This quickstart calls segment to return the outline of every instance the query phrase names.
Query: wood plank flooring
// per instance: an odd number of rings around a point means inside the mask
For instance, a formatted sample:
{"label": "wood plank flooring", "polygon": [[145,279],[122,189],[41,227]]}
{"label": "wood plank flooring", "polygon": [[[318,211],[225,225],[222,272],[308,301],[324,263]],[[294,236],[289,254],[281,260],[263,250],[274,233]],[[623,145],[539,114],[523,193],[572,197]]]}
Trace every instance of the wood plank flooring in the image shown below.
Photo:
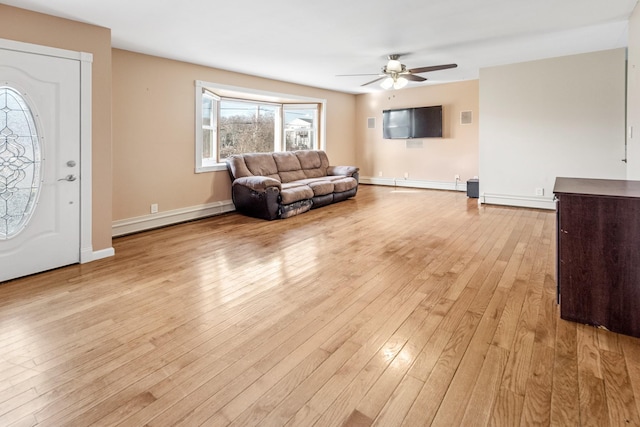
{"label": "wood plank flooring", "polygon": [[362,185],[356,198],[285,220],[266,222],[234,213],[115,239],[116,257],[82,265],[77,265],[0,284],[0,426],[225,426],[421,426],[640,425],[640,340],[561,320],[555,300],[555,212],[482,205],[460,193]]}

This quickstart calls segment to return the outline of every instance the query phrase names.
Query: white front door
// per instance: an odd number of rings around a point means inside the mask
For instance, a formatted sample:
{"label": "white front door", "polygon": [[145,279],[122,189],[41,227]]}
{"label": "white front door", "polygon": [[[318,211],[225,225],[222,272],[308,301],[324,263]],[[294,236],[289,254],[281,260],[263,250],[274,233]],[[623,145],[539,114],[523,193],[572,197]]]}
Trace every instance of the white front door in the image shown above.
{"label": "white front door", "polygon": [[80,146],[80,61],[76,60],[0,48],[0,282],[14,278],[74,263],[80,262]]}

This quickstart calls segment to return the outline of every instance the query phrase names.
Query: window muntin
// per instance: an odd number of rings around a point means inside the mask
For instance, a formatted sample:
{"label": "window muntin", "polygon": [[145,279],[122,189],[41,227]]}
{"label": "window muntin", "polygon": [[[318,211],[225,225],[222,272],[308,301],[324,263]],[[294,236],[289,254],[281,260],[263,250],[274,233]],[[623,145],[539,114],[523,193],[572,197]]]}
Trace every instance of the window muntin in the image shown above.
{"label": "window muntin", "polygon": [[[282,94],[196,81],[196,128],[195,137],[196,172],[203,172],[227,169],[223,159],[234,153],[265,151],[269,152],[302,149],[324,149],[324,110],[325,100]],[[257,138],[248,144],[246,137],[252,125]],[[265,123],[270,122],[273,116],[273,130],[266,131]],[[297,118],[305,120],[292,123]]]}

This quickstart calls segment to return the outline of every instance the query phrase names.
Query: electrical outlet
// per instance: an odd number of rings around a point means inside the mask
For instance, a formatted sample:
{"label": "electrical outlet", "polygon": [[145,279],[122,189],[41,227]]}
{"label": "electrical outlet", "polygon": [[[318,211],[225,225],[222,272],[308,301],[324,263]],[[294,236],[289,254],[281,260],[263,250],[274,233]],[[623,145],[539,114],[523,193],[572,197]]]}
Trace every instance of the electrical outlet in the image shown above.
{"label": "electrical outlet", "polygon": [[538,196],[544,196],[544,188],[535,188],[535,195]]}
{"label": "electrical outlet", "polygon": [[405,172],[404,175],[404,179],[407,179],[409,177],[409,173],[407,172]]}
{"label": "electrical outlet", "polygon": [[151,203],[150,209],[150,213],[153,214],[158,213],[158,204],[154,204],[156,203],[152,204]]}
{"label": "electrical outlet", "polygon": [[383,176],[383,172],[381,171],[380,170],[378,176],[381,177]]}
{"label": "electrical outlet", "polygon": [[457,173],[454,177],[456,181],[459,181],[460,179],[460,175],[458,174]]}

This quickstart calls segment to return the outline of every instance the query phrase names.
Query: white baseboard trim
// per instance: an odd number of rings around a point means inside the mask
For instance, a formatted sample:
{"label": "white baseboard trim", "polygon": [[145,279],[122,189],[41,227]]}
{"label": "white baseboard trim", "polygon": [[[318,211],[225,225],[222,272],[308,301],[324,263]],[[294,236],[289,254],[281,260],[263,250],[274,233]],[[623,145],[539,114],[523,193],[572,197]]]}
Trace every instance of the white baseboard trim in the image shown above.
{"label": "white baseboard trim", "polygon": [[108,248],[97,251],[94,251],[92,260],[94,261],[97,260],[114,256],[115,255],[115,251],[113,247]]}
{"label": "white baseboard trim", "polygon": [[372,177],[363,177],[362,175],[359,179],[359,183],[366,184],[378,185],[389,186],[395,186],[395,179],[393,178],[384,178],[378,177],[380,178]]}
{"label": "white baseboard trim", "polygon": [[515,195],[493,194],[484,193],[480,195],[480,202],[483,204],[490,204],[510,206],[533,208],[555,210],[556,206],[552,197],[546,197],[524,196]]}
{"label": "white baseboard trim", "polygon": [[365,184],[381,185],[388,186],[404,187],[430,189],[446,190],[466,192],[466,182],[458,182],[457,184],[454,182],[430,181],[424,180],[415,180],[396,178],[366,177],[360,177],[360,183]]}
{"label": "white baseboard trim", "polygon": [[80,264],[90,262],[94,260],[94,253],[91,245],[87,247],[81,247],[80,250]]}
{"label": "white baseboard trim", "polygon": [[80,252],[80,263],[82,264],[113,256],[115,255],[115,251],[113,247],[108,248],[96,251],[95,251],[91,247],[87,248],[82,248]]}
{"label": "white baseboard trim", "polygon": [[202,205],[194,206],[146,215],[122,220],[113,221],[112,226],[112,236],[115,237],[151,229],[170,225],[192,220],[221,214],[235,210],[232,200],[226,200]]}

